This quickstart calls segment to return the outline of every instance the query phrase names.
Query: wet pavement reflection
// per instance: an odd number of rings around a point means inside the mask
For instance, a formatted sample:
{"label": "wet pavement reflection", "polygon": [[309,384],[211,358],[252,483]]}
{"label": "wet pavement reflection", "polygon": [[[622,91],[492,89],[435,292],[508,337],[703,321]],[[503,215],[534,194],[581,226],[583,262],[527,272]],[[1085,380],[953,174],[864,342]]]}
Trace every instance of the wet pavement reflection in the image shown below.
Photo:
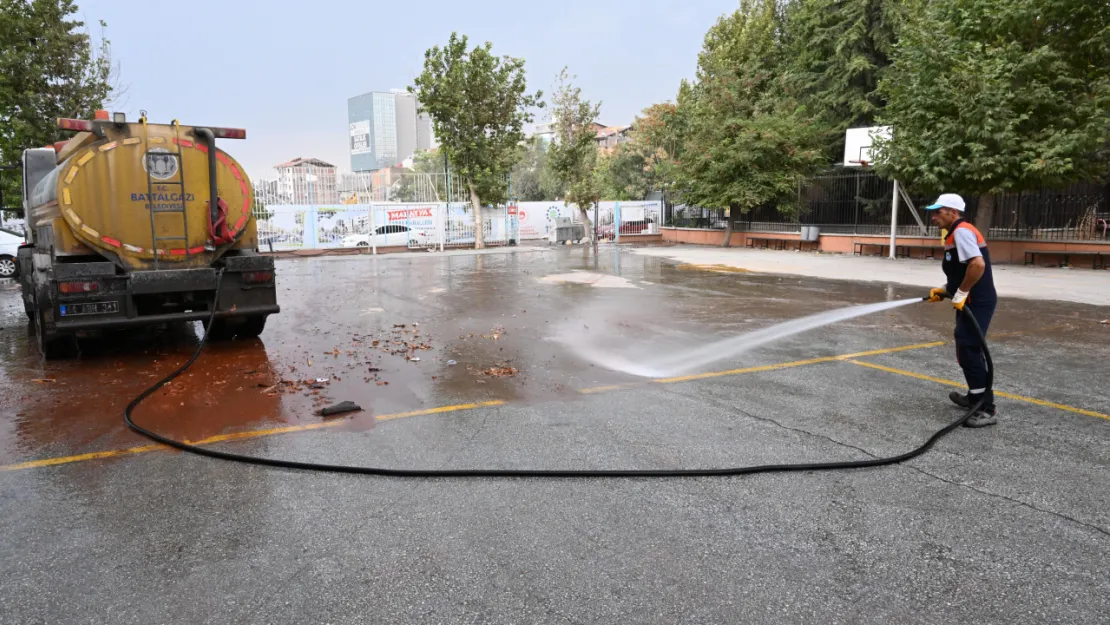
{"label": "wet pavement reflection", "polygon": [[[624,345],[688,346],[840,306],[904,298],[920,294],[918,288],[753,274],[722,267],[695,267],[628,253],[612,246],[595,255],[587,248],[474,255],[413,254],[376,257],[327,257],[278,261],[280,315],[271,317],[261,339],[211,344],[190,371],[141,405],[135,420],[168,435],[193,440],[232,432],[325,420],[316,413],[324,405],[350,399],[365,411],[341,417],[343,429],[363,430],[374,427],[380,415],[482,401],[542,402],[576,397],[581,388],[628,382],[630,377],[580,360],[551,338],[598,342],[618,351]],[[40,358],[22,312],[18,289],[0,284],[0,464],[148,444],[123,426],[122,411],[131,398],[185,360],[197,346],[199,325],[187,324],[120,333],[84,343],[79,359],[46,363]],[[1000,342],[1021,335],[1080,344],[1106,332],[1094,307],[1004,300],[990,332]],[[875,347],[949,338],[952,320],[947,310],[915,306],[845,323],[835,331],[862,333],[881,327]],[[822,353],[836,353],[836,341],[818,331],[800,339]]]}

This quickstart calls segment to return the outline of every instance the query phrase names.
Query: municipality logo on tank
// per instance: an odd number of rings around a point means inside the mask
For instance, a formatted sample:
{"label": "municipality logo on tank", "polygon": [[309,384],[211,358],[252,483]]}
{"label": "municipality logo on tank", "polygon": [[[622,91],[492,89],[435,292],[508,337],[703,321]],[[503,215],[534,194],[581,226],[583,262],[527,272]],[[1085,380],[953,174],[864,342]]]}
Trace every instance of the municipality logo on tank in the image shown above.
{"label": "municipality logo on tank", "polygon": [[179,168],[177,157],[167,149],[163,148],[152,148],[143,160],[143,168],[153,178],[159,180],[167,180],[172,178],[177,175]]}

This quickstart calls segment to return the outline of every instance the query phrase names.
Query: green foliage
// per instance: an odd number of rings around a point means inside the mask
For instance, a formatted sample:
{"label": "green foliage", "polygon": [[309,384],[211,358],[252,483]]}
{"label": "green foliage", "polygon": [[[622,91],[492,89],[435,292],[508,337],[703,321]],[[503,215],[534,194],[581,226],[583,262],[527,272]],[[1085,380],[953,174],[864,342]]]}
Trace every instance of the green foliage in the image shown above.
{"label": "green foliage", "polygon": [[949,189],[985,195],[1106,177],[1108,167],[1107,139],[1110,125],[1110,3],[1081,0],[922,0],[905,26],[891,66],[880,84],[880,93],[889,101],[879,120],[893,126],[893,139],[878,146],[880,172],[930,191]]}
{"label": "green foliage", "polygon": [[526,143],[512,172],[512,191],[515,198],[520,201],[539,201],[556,199],[562,195],[562,191],[551,171],[549,163],[549,148],[543,139],[536,137]]}
{"label": "green foliage", "polygon": [[579,207],[584,219],[589,222],[587,211],[600,197],[594,170],[597,157],[596,132],[591,126],[598,116],[599,106],[582,99],[580,89],[571,84],[570,79],[565,68],[559,75],[559,86],[553,98],[553,119],[555,138],[550,148],[550,165],[554,178],[566,188],[566,201]]}
{"label": "green foliage", "polygon": [[406,202],[447,201],[446,184],[447,180],[446,167],[442,152],[420,151],[413,156],[413,168],[403,172],[399,181],[395,183],[390,193],[390,199],[395,201]]}
{"label": "green foliage", "polygon": [[801,103],[828,128],[827,153],[830,161],[839,161],[844,145],[844,131],[851,127],[872,126],[887,101],[878,91],[878,81],[889,64],[906,0],[803,0],[787,4],[783,9],[786,61],[783,70],[791,90],[796,92]]}
{"label": "green foliage", "polygon": [[697,82],[680,95],[679,113],[689,129],[680,160],[680,174],[686,202],[712,208],[735,208],[742,212],[771,201],[782,200],[781,207],[794,195],[799,184],[823,166],[822,129],[789,94],[780,71],[784,53],[780,35],[782,30],[774,0],[742,0],[739,10],[722,18],[708,31],[698,65]]}
{"label": "green foliage", "polygon": [[506,178],[515,163],[520,145],[524,138],[523,126],[532,120],[531,107],[542,107],[542,91],[527,95],[523,58],[496,57],[491,53],[492,43],[467,49],[468,38],[453,33],[445,47],[436,46],[426,51],[423,71],[410,89],[416,96],[423,110],[431,116],[435,133],[449,158],[452,175],[457,175],[467,182],[471,192],[487,204],[501,204],[508,200]]}
{"label": "green foliage", "polygon": [[[109,40],[102,38],[96,49],[82,22],[71,19],[78,10],[73,0],[0,0],[0,141],[0,164],[17,164],[24,149],[45,146],[68,138],[73,134],[56,128],[56,117],[92,118],[94,111],[102,107],[113,91],[112,81],[113,67],[111,61]],[[3,175],[5,203],[15,204],[19,195],[18,175]]]}
{"label": "green foliage", "polygon": [[618,145],[614,153],[601,160],[598,167],[603,189],[602,197],[616,199],[642,199],[652,191],[661,190],[671,194],[679,175],[678,170],[678,159],[683,149],[689,124],[682,114],[684,109],[670,102],[654,104],[648,107],[634,120],[630,138],[627,143]]}

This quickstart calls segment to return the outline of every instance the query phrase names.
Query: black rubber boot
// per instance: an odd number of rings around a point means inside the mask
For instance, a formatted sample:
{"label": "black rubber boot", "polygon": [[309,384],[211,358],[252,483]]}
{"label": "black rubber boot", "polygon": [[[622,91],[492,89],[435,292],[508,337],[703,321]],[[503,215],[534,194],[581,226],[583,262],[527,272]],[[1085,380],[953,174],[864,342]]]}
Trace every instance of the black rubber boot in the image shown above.
{"label": "black rubber boot", "polygon": [[971,408],[972,404],[968,394],[962,394],[957,391],[951,391],[948,398],[956,405],[963,409]]}

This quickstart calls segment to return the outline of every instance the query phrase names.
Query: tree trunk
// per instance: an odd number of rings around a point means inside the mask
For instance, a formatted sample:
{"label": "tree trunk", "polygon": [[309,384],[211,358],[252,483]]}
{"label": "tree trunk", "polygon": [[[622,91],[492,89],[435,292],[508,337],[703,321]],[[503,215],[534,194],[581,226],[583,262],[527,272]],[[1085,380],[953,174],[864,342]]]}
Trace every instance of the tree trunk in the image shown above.
{"label": "tree trunk", "polygon": [[474,185],[469,185],[470,196],[474,212],[475,230],[475,249],[484,249],[485,245],[484,236],[484,223],[481,202]]}
{"label": "tree trunk", "polygon": [[989,232],[993,219],[995,203],[995,196],[991,194],[979,196],[975,225],[985,238],[989,236]]}
{"label": "tree trunk", "polygon": [[733,230],[734,218],[733,214],[735,209],[730,208],[725,221],[726,224],[724,233],[724,237],[721,243],[720,247],[727,248],[731,246],[731,237]]}
{"label": "tree trunk", "polygon": [[587,244],[592,243],[594,234],[594,230],[593,225],[588,213],[588,208],[586,207],[579,206],[579,211],[585,227],[585,240]]}

